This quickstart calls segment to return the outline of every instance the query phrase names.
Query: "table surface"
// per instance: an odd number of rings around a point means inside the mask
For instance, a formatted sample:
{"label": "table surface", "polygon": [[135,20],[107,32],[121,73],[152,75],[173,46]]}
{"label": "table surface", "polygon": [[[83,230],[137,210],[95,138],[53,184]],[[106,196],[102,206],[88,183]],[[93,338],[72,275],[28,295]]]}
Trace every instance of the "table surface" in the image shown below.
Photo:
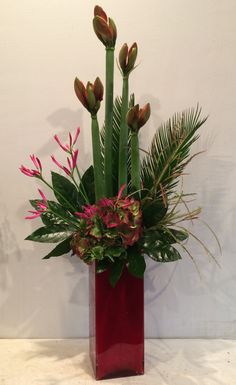
{"label": "table surface", "polygon": [[0,385],[86,385],[103,383],[107,385],[117,384],[122,385],[128,384],[157,385],[236,385],[236,341],[230,340],[222,340],[160,339],[150,339],[145,341],[145,375],[101,381],[94,380],[88,353],[88,339],[68,339],[64,340],[40,339],[1,339],[0,344]]}

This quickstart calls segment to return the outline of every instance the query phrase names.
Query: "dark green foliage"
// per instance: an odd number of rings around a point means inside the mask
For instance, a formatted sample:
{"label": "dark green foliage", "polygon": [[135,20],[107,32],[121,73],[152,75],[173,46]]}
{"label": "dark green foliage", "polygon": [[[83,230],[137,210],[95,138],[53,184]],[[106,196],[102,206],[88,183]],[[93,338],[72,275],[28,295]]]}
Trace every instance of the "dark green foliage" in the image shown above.
{"label": "dark green foliage", "polygon": [[71,247],[70,243],[71,241],[71,237],[69,237],[57,245],[51,252],[46,255],[43,259],[48,259],[52,257],[57,257],[65,254],[71,251]]}
{"label": "dark green foliage", "polygon": [[73,232],[69,227],[60,225],[53,225],[55,226],[42,227],[33,232],[33,233],[26,238],[24,239],[29,240],[36,242],[49,243],[57,243],[62,241],[66,239],[71,236]]}
{"label": "dark green foliage", "polygon": [[52,178],[52,183],[55,197],[61,205],[67,209],[72,212],[75,212],[80,210],[81,206],[84,202],[84,200],[79,193],[74,184],[70,182],[67,178],[55,172],[51,172]]}

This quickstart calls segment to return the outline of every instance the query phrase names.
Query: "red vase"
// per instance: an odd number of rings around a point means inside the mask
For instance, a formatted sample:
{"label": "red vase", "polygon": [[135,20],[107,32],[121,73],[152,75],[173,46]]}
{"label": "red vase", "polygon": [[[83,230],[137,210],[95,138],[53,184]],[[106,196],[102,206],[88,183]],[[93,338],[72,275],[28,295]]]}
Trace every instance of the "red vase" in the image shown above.
{"label": "red vase", "polygon": [[143,279],[136,278],[130,274],[125,267],[122,275],[114,289],[109,282],[109,272],[97,273],[95,263],[90,268],[89,276],[90,294],[90,355],[96,380],[135,375],[139,375],[144,373],[144,284]]}

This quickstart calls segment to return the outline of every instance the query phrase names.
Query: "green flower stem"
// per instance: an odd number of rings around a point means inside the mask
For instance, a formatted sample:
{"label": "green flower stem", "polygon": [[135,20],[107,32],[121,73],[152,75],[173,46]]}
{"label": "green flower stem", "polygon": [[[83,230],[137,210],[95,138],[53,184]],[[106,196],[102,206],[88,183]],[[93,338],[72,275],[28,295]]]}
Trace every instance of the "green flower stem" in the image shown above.
{"label": "green flower stem", "polygon": [[100,199],[105,196],[104,191],[104,181],[102,169],[102,160],[101,149],[100,138],[99,127],[97,117],[97,115],[91,115],[92,121],[92,138],[93,156],[94,174],[95,186],[95,190],[96,202]]}
{"label": "green flower stem", "polygon": [[77,174],[79,178],[80,182],[80,186],[79,187],[75,181],[76,186],[78,186],[78,188],[81,192],[81,194],[82,194],[84,198],[87,203],[90,203],[89,200],[88,196],[85,189],[84,184],[83,186],[81,175],[77,165],[76,164],[76,168]]}
{"label": "green flower stem", "polygon": [[132,189],[137,190],[140,192],[141,188],[140,172],[140,168],[139,149],[139,144],[138,133],[136,132],[132,132],[131,137],[131,181]]}
{"label": "green flower stem", "polygon": [[114,48],[106,47],[106,84],[105,107],[105,157],[104,161],[105,183],[105,188],[106,196],[109,197],[113,196],[112,179],[112,140],[113,118],[113,94],[114,62]]}
{"label": "green flower stem", "polygon": [[121,112],[121,124],[120,128],[119,151],[119,180],[118,185],[119,183],[118,190],[119,190],[122,185],[126,183],[126,186],[123,192],[125,196],[127,193],[127,170],[128,148],[128,126],[126,122],[126,117],[128,110],[128,97],[129,89],[128,76],[124,76],[123,79],[122,101]]}
{"label": "green flower stem", "polygon": [[76,212],[77,210],[73,205],[72,206],[70,202],[68,202],[68,201],[65,197],[65,196],[60,193],[60,192],[56,190],[42,177],[41,179],[45,184],[46,185],[54,192],[54,191],[63,198],[66,203],[71,207],[72,211]]}

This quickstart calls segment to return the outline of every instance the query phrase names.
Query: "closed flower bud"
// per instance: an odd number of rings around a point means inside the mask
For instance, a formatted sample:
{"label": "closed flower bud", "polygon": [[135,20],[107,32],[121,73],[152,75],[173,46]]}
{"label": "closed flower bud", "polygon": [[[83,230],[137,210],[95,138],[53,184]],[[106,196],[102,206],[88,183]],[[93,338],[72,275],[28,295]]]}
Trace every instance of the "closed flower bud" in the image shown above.
{"label": "closed flower bud", "polygon": [[139,128],[141,128],[148,120],[150,116],[151,111],[150,108],[150,103],[147,103],[141,110],[140,108],[139,115],[139,120],[138,118],[139,124]]}
{"label": "closed flower bud", "polygon": [[108,48],[114,48],[116,40],[117,34],[117,32],[116,27],[114,22],[111,18],[107,18],[106,14],[101,7],[95,5],[94,12],[93,26],[96,34],[100,41]]}
{"label": "closed flower bud", "polygon": [[102,101],[103,99],[104,88],[102,83],[99,77],[97,77],[94,83],[94,93],[96,100]]}
{"label": "closed flower bud", "polygon": [[119,54],[119,63],[120,67],[124,74],[126,68],[127,62],[128,49],[128,45],[125,43],[121,48]]}
{"label": "closed flower bud", "polygon": [[142,126],[147,122],[150,116],[150,105],[148,102],[143,108],[139,109],[139,104],[136,105],[129,110],[127,114],[127,123],[129,127],[130,127],[132,131],[137,133]]}
{"label": "closed flower bud", "polygon": [[77,78],[75,79],[74,86],[76,95],[82,104],[92,115],[96,114],[100,107],[100,103],[103,98],[103,86],[101,80],[97,77],[94,83],[88,82],[86,88],[85,87],[83,83]]}
{"label": "closed flower bud", "polygon": [[88,107],[89,111],[93,110],[96,104],[96,101],[95,96],[93,90],[93,86],[89,81],[87,84],[86,90],[87,88],[87,95]]}
{"label": "closed flower bud", "polygon": [[74,84],[74,88],[76,95],[82,104],[85,108],[88,108],[86,93],[86,90],[84,84],[77,78],[75,78]]}
{"label": "closed flower bud", "polygon": [[138,120],[139,108],[139,104],[137,104],[128,111],[127,116],[127,123],[130,128],[135,131],[139,130],[138,129]]}
{"label": "closed flower bud", "polygon": [[137,56],[137,52],[138,50],[137,45],[135,42],[128,50],[128,47],[126,43],[122,46],[122,47],[119,54],[119,61],[120,67],[124,76],[127,76],[134,68],[135,63]]}
{"label": "closed flower bud", "polygon": [[94,9],[94,16],[98,16],[102,18],[107,22],[107,16],[103,9],[100,6],[96,5]]}

